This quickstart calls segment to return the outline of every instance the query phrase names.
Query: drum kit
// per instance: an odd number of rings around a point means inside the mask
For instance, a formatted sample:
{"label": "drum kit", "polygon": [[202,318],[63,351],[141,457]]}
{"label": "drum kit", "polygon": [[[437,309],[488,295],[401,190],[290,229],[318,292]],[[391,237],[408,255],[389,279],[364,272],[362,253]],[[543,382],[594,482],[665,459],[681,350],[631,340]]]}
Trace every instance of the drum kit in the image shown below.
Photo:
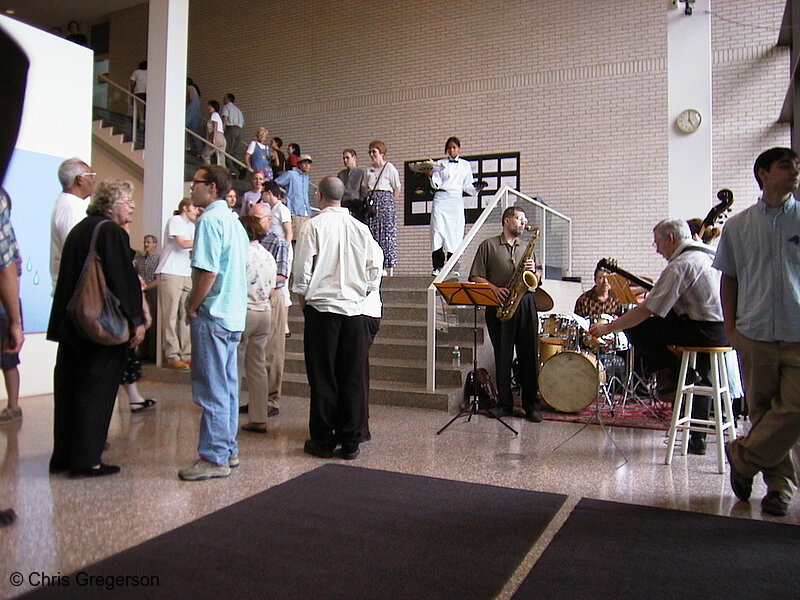
{"label": "drum kit", "polygon": [[629,380],[630,366],[626,360],[630,346],[624,332],[612,333],[598,339],[588,333],[588,328],[595,323],[608,323],[617,317],[607,314],[593,315],[587,318],[572,314],[551,314],[542,315],[540,322],[539,345],[540,368],[539,373],[539,391],[546,402],[558,411],[570,413],[580,412],[594,402],[602,392],[608,405],[614,406],[612,399],[614,390],[623,390]]}

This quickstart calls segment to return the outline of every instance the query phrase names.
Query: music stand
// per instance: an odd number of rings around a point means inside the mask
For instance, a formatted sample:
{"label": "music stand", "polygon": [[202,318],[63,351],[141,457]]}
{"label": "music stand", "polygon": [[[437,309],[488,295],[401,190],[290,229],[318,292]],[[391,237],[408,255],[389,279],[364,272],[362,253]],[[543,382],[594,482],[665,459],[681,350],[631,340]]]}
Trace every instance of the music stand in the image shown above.
{"label": "music stand", "polygon": [[[449,420],[436,434],[439,435],[460,417],[468,415],[467,422],[471,421],[472,416],[480,413],[477,389],[477,315],[479,306],[497,306],[501,303],[489,284],[466,282],[445,282],[433,284],[449,305],[460,306],[473,306],[473,352],[472,391],[468,405],[460,409],[459,413]],[[495,419],[516,435],[519,433],[500,417],[489,411],[485,411],[488,416]]]}

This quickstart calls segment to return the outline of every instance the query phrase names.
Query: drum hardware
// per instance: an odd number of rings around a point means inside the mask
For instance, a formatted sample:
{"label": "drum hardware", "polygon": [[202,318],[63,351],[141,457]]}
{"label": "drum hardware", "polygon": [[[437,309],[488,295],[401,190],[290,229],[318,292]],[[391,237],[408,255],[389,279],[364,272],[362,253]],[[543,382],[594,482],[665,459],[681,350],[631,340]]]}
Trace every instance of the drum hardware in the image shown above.
{"label": "drum hardware", "polygon": [[[598,357],[599,356],[583,353],[584,356],[592,356],[594,360],[598,385],[595,389],[594,400],[594,409],[590,417],[580,428],[565,439],[557,444],[553,449],[554,452],[578,435],[594,422],[600,425],[605,435],[622,457],[622,462],[616,468],[618,469],[628,463],[628,459],[616,443],[602,419],[600,407],[600,400],[601,392],[607,403],[612,404],[605,382],[600,383],[600,374],[602,367]],[[540,391],[542,391],[541,384],[541,371],[540,374]],[[591,401],[582,408],[586,408],[592,402]],[[542,395],[550,403],[546,396]],[[577,359],[572,358],[573,362]]]}

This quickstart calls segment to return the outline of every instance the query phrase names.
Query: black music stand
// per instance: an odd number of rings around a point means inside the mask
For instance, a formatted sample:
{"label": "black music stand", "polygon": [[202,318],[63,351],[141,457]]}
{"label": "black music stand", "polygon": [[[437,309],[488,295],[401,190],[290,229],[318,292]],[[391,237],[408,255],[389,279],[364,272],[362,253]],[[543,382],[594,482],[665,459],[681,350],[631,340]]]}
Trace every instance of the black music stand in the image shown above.
{"label": "black music stand", "polygon": [[[467,422],[471,421],[472,416],[480,413],[477,386],[477,314],[480,306],[497,306],[501,303],[489,284],[464,282],[433,283],[449,305],[473,306],[473,350],[472,391],[468,405],[460,409],[459,413],[449,420],[436,434],[439,435],[460,417],[468,415]],[[516,435],[519,433],[499,417],[490,411],[484,411],[488,416],[495,419]]]}

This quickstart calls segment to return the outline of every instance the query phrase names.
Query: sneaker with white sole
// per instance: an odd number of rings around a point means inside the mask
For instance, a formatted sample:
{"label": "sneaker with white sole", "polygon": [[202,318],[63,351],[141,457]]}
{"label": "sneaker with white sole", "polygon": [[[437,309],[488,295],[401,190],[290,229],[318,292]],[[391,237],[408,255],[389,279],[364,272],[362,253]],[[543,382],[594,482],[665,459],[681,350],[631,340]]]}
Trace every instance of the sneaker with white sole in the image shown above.
{"label": "sneaker with white sole", "polygon": [[228,464],[222,465],[218,465],[205,459],[201,458],[191,467],[181,469],[178,474],[180,479],[193,481],[198,480],[205,480],[210,478],[225,477],[231,475],[231,469]]}
{"label": "sneaker with white sole", "polygon": [[22,412],[20,407],[14,408],[8,407],[0,411],[0,425],[8,424],[23,420],[22,419]]}

